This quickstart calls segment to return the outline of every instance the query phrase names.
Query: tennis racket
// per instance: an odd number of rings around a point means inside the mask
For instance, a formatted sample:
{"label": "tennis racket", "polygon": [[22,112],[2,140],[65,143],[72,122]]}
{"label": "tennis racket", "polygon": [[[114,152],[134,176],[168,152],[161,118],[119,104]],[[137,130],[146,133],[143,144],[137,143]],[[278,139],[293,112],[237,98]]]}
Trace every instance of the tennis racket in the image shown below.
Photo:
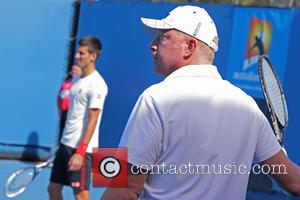
{"label": "tennis racket", "polygon": [[55,157],[53,156],[52,156],[45,162],[40,163],[36,165],[20,169],[12,173],[8,178],[5,184],[4,188],[4,192],[7,197],[10,198],[16,197],[18,195],[24,192],[38,174],[41,172],[53,162]]}
{"label": "tennis racket", "polygon": [[[271,117],[273,129],[276,136],[279,142],[282,147],[284,146],[284,135],[288,122],[288,111],[286,102],[282,87],[279,80],[275,70],[267,56],[264,55],[259,57],[258,64],[259,72],[259,76],[264,97],[268,107]],[[286,150],[283,148],[284,152]]]}

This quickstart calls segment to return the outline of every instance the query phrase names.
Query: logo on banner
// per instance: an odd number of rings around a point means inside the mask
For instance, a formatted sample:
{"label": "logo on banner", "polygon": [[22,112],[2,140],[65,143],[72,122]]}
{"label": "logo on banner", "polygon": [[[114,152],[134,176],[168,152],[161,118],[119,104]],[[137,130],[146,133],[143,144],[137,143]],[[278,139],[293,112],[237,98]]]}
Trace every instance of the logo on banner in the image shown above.
{"label": "logo on banner", "polygon": [[269,55],[270,46],[272,29],[272,25],[270,22],[253,17],[252,17],[250,21],[250,27],[248,37],[247,46],[243,68],[243,70],[246,70],[255,64],[256,64],[260,55]]}
{"label": "logo on banner", "polygon": [[259,77],[257,69],[258,56],[263,55],[269,55],[271,38],[272,32],[272,25],[269,21],[259,19],[253,16],[250,20],[250,25],[247,42],[247,46],[243,63],[241,70],[233,73],[233,79],[243,81],[247,81],[248,83],[244,82],[244,84],[238,85],[247,90],[261,91],[259,83]]}

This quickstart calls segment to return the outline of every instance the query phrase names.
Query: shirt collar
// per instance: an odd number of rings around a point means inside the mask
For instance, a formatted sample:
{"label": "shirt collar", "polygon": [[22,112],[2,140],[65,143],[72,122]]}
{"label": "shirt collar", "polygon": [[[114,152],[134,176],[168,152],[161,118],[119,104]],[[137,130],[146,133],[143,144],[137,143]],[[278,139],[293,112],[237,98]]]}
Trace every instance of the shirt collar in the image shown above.
{"label": "shirt collar", "polygon": [[181,77],[210,77],[218,79],[222,79],[215,65],[189,65],[180,68],[173,72],[168,76],[164,79],[167,80],[168,80],[172,78]]}

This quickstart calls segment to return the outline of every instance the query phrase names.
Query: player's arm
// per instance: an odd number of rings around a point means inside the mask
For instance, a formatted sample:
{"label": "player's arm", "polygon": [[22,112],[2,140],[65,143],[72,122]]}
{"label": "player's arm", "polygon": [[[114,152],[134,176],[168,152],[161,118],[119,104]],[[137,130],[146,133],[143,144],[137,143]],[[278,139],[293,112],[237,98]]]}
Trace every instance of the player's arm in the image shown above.
{"label": "player's arm", "polygon": [[300,195],[300,168],[288,159],[288,158],[285,153],[281,150],[280,151],[270,158],[264,161],[263,160],[263,164],[268,165],[273,173],[269,174],[288,192],[293,195]]}
{"label": "player's arm", "polygon": [[92,137],[94,131],[96,127],[98,118],[101,111],[100,109],[90,109],[89,112],[89,118],[87,124],[87,125],[82,141],[83,142],[87,144],[89,143]]}
{"label": "player's arm", "polygon": [[143,174],[134,174],[130,173],[131,171],[132,166],[129,162],[128,167],[129,171],[128,172],[128,187],[126,188],[107,188],[100,199],[103,200],[137,200],[142,189],[143,189],[145,181],[146,181],[147,175]]}
{"label": "player's arm", "polygon": [[84,134],[83,138],[78,146],[75,154],[70,158],[69,163],[69,169],[72,170],[78,170],[81,168],[86,149],[92,137],[92,136],[97,124],[98,117],[101,111],[100,109],[90,109],[89,112],[88,120],[86,128]]}

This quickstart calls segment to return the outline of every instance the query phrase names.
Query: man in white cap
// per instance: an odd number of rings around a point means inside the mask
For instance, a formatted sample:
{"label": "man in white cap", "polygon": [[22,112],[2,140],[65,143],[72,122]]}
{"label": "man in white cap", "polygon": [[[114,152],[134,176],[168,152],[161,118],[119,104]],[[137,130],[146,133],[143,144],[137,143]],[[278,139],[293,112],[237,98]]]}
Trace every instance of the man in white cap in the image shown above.
{"label": "man in white cap", "polygon": [[128,188],[109,188],[103,195],[102,199],[172,199],[205,200],[226,199],[230,200],[245,199],[248,179],[253,163],[262,163],[268,166],[275,164],[284,164],[284,173],[278,167],[273,172],[276,179],[291,193],[300,194],[300,172],[298,167],[288,160],[276,139],[266,118],[260,110],[253,99],[237,87],[222,79],[213,63],[214,55],[218,48],[218,36],[214,22],[204,9],[194,6],[179,6],[170,12],[168,16],[161,20],[148,19],[142,18],[142,22],[149,28],[156,31],[157,35],[150,46],[156,71],[166,77],[163,81],[148,88],[140,96],[129,119],[121,140],[120,147],[128,147],[129,176],[128,177]]}

